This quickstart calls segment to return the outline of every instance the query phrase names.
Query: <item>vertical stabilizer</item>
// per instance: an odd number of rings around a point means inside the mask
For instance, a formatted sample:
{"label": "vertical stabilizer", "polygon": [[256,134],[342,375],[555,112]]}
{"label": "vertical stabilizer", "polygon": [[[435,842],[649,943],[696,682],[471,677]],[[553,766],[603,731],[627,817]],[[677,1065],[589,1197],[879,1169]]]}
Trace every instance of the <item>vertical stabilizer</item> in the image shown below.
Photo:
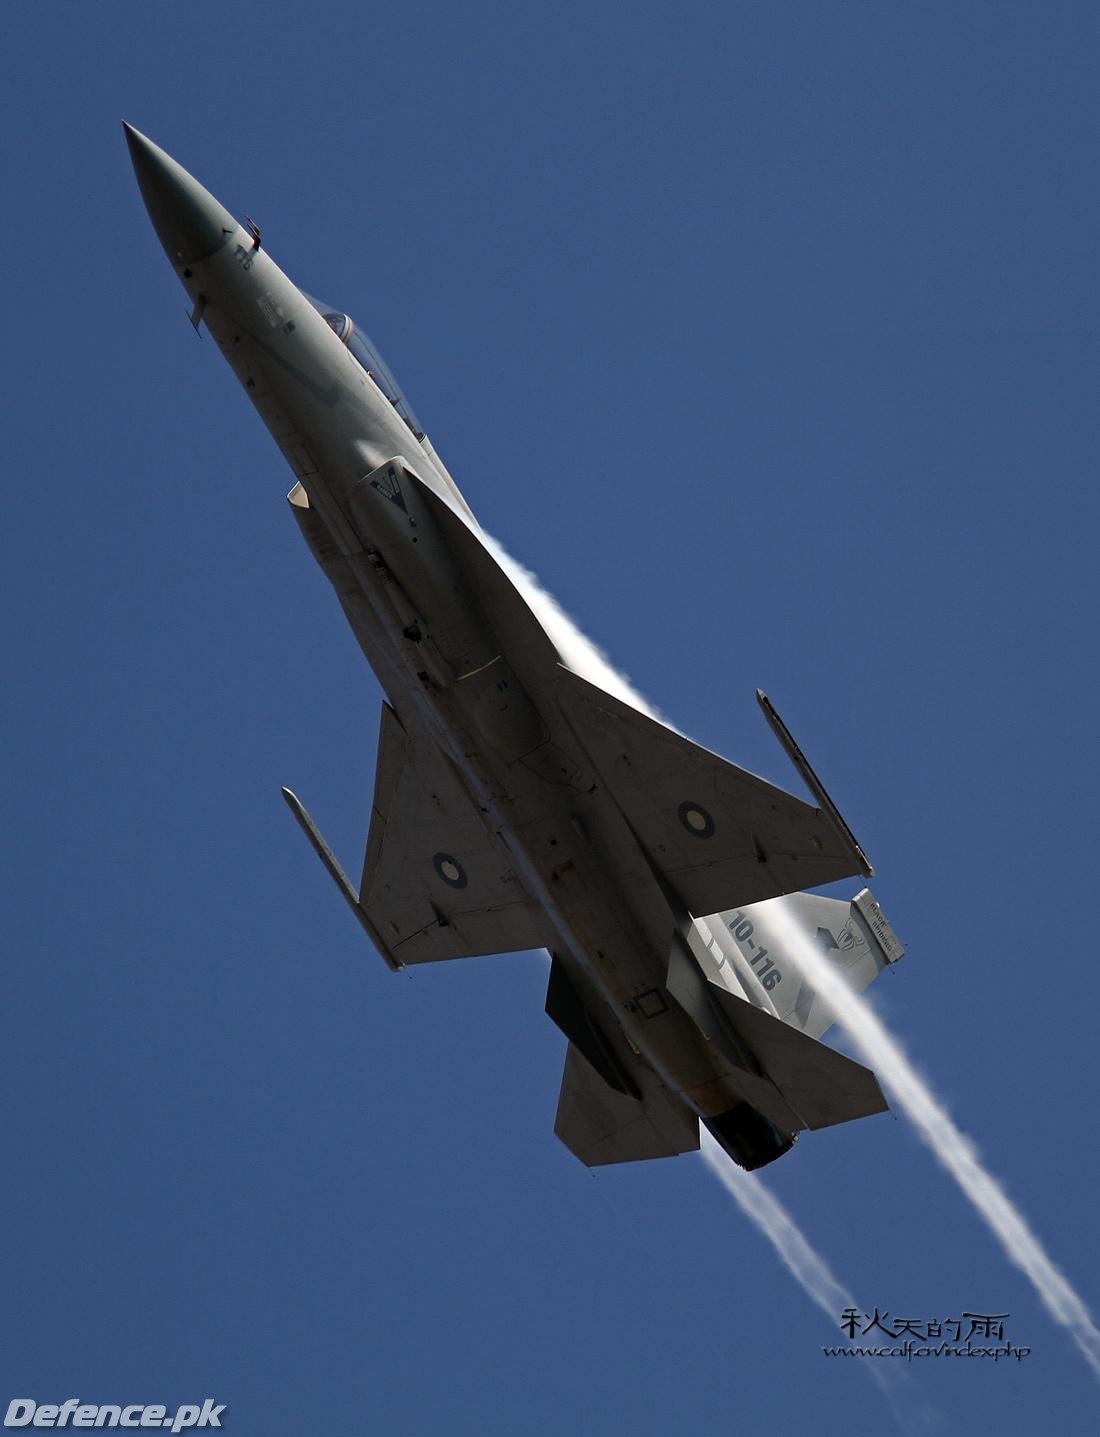
{"label": "vertical stabilizer", "polygon": [[707,919],[708,927],[721,929],[725,943],[731,941],[757,977],[766,968],[762,981],[780,1019],[817,1039],[836,1021],[836,1015],[815,990],[799,960],[798,945],[791,947],[790,930],[792,921],[854,992],[861,992],[887,967],[898,961],[906,952],[869,889],[862,890],[850,903],[810,893],[798,893],[724,912]]}

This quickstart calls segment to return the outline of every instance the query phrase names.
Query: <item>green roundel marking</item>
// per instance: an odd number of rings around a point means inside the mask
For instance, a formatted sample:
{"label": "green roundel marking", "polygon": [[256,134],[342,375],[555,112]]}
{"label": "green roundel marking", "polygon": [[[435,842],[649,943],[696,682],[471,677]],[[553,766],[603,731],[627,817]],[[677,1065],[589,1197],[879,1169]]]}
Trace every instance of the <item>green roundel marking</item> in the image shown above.
{"label": "green roundel marking", "polygon": [[710,813],[698,803],[688,800],[680,804],[678,811],[679,822],[693,836],[704,839],[712,837],[715,831],[715,822]]}
{"label": "green roundel marking", "polygon": [[459,862],[450,854],[440,852],[433,855],[433,865],[439,877],[450,886],[459,889],[466,888],[468,881],[467,875]]}

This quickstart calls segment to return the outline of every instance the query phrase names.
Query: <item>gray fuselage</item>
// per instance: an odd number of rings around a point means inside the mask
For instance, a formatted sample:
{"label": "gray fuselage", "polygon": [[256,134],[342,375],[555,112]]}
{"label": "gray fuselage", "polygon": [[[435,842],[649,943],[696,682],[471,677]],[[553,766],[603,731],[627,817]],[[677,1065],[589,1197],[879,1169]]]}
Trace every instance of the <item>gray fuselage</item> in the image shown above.
{"label": "gray fuselage", "polygon": [[[637,1053],[703,1117],[723,1113],[740,1100],[705,1034],[674,1004],[647,1018],[637,999],[663,990],[671,945],[683,940],[716,975],[736,966],[743,981],[726,985],[770,1011],[775,1011],[752,970],[719,931],[707,946],[686,912],[664,891],[555,698],[555,669],[543,647],[525,643],[532,615],[482,612],[437,544],[425,543],[421,555],[410,549],[409,526],[434,539],[430,515],[415,512],[416,493],[405,494],[403,509],[362,482],[396,455],[477,531],[470,508],[434,451],[416,436],[332,328],[245,229],[241,226],[213,256],[187,266],[181,276],[211,333],[300,481],[293,500],[302,509],[302,490],[330,546],[314,545],[335,583],[351,592],[344,611],[398,718],[425,726],[453,762],[487,823],[506,843],[529,894],[546,912],[559,939],[554,950],[580,987],[600,995]],[[494,661],[508,674],[508,714],[489,713],[475,679]]]}
{"label": "gray fuselage", "polygon": [[[762,1068],[709,998],[668,1001],[673,963],[694,993],[702,980],[774,1016],[766,988],[721,922],[696,922],[642,845],[613,795],[562,691],[569,659],[537,616],[541,600],[496,558],[451,476],[413,420],[370,342],[352,342],[353,326],[346,316],[322,313],[263,250],[255,227],[245,228],[169,156],[127,125],[127,137],[145,204],[170,261],[194,303],[193,323],[206,325],[297,476],[290,509],[329,581],[404,733],[425,735],[447,761],[490,843],[502,845],[556,967],[550,990],[569,990],[571,1011],[598,1012],[602,1026],[650,1070],[673,1110],[708,1118],[720,1141],[743,1147],[752,1165],[786,1150],[799,1124],[756,1122],[742,1085],[755,1082],[759,1104]],[[437,880],[462,886],[461,864],[433,848],[432,834],[425,831],[423,863],[434,863]],[[406,938],[378,932],[352,892],[352,904],[391,965]],[[681,823],[707,818],[703,810],[681,804]],[[673,1136],[670,1152],[695,1145],[690,1137]],[[613,1057],[606,1078],[616,1084]],[[620,1092],[637,1091],[629,1077]]]}

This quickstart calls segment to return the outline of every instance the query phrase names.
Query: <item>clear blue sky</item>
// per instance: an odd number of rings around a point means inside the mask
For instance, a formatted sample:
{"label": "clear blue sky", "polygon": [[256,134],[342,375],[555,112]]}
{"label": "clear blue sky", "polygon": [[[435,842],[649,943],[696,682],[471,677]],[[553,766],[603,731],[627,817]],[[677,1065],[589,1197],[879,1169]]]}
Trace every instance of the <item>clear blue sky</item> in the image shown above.
{"label": "clear blue sky", "polygon": [[[1099,12],[1089,4],[267,5],[9,5],[4,16],[5,521],[3,525],[5,945],[0,1401],[228,1402],[227,1432],[509,1436],[892,1432],[891,1412],[861,1366],[820,1355],[836,1335],[695,1157],[589,1175],[552,1135],[564,1042],[543,1014],[544,960],[504,956],[392,976],[349,918],[278,797],[293,785],[354,870],[367,827],[380,693],[284,508],[292,477],[208,337],[199,340],[140,202],[118,122],[125,116],[188,166],[232,211],[259,219],[267,248],[297,281],[352,313],[377,342],[479,516],[665,713],[700,741],[777,782],[797,783],[752,703],[756,685],[771,692],[878,868],[873,886],[910,953],[877,987],[881,1010],[1087,1300],[1100,1307],[1096,1238],[1097,503]],[[1008,1311],[1008,1336],[1035,1349],[1022,1366],[937,1361],[909,1367],[902,1401],[944,1433],[1095,1432],[1098,1390],[1083,1363],[903,1120],[884,1117],[807,1137],[766,1178],[861,1304],[919,1318]]]}

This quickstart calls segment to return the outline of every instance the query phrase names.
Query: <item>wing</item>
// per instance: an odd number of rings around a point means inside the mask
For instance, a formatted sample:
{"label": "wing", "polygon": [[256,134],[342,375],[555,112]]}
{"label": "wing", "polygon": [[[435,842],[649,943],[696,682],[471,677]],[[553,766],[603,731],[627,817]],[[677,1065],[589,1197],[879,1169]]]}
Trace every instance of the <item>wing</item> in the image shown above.
{"label": "wing", "polygon": [[358,905],[399,965],[545,947],[554,940],[542,910],[532,903],[518,878],[503,841],[489,827],[447,757],[427,733],[406,730],[388,705],[383,706],[374,799]]}
{"label": "wing", "polygon": [[654,867],[675,890],[691,913],[702,915],[817,886],[864,872],[866,862],[827,814],[712,753],[562,667],[560,675],[566,713]]}

